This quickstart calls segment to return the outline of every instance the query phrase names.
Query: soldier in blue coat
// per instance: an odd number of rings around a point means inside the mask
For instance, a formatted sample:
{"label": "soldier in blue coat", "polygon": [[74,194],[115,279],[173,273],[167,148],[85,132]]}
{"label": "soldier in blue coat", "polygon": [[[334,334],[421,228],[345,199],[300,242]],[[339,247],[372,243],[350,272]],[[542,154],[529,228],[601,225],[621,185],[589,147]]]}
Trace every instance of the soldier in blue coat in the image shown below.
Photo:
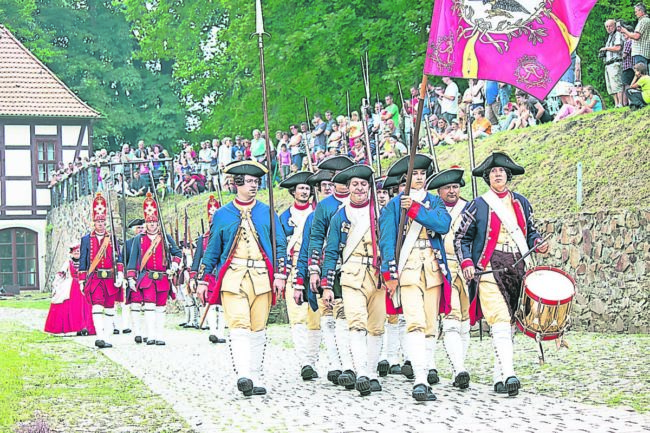
{"label": "soldier in blue coat", "polygon": [[[547,253],[549,244],[544,243],[534,224],[532,207],[525,197],[508,189],[507,184],[513,176],[525,174],[524,168],[518,165],[505,153],[495,152],[472,171],[473,176],[480,177],[491,187],[486,193],[469,203],[462,214],[460,225],[455,235],[454,247],[465,278],[469,283],[469,317],[472,324],[484,317],[490,326],[495,357],[493,377],[495,392],[516,396],[521,385],[514,372],[513,359],[513,334],[514,314],[518,304],[524,275],[528,259],[513,266],[528,250],[537,247],[537,253]],[[475,271],[504,270],[475,277]]]}
{"label": "soldier in blue coat", "polygon": [[[262,384],[262,373],[267,323],[270,310],[276,299],[284,290],[287,277],[286,270],[286,237],[278,217],[266,204],[256,200],[261,178],[268,172],[266,167],[255,161],[237,161],[227,166],[224,172],[232,175],[237,189],[235,200],[218,210],[211,224],[209,241],[202,258],[197,277],[199,281],[198,296],[205,299],[209,285],[215,287],[208,303],[222,305],[230,331],[229,337],[233,364],[238,377],[237,388],[246,396],[266,394],[266,388]],[[273,253],[271,233],[271,216],[274,220],[277,263],[272,263]]]}
{"label": "soldier in blue coat", "polygon": [[[123,309],[123,323],[129,324],[128,329],[132,325],[136,343],[142,343],[141,322],[142,303],[133,303],[132,296],[132,292],[127,283],[126,288]],[[122,251],[124,262],[128,264],[130,254],[135,236],[144,233],[144,219],[138,218],[129,222],[127,228],[132,229],[134,236],[126,241]],[[127,333],[125,328],[122,333]]]}
{"label": "soldier in blue coat", "polygon": [[[340,207],[349,201],[349,192],[346,185],[334,183],[334,193],[319,203],[316,208],[311,228],[308,252],[309,288],[313,294],[322,293],[321,286],[321,266],[324,247],[328,229],[332,217]],[[344,312],[343,303],[341,299],[340,286],[337,279],[334,287],[336,301],[330,306],[333,310],[333,314],[335,321],[335,337],[342,370],[352,370],[352,360],[349,348],[349,334]],[[346,156],[338,156],[326,158],[319,166],[319,170],[333,170],[335,174],[353,165],[353,161]],[[335,384],[340,384],[338,380],[338,371],[329,371],[328,380]],[[354,389],[354,382],[344,385],[351,389]]]}
{"label": "soldier in blue coat", "polygon": [[[448,314],[450,310],[450,283],[442,237],[449,231],[451,219],[441,199],[427,192],[425,182],[433,161],[426,155],[418,154],[415,159],[410,195],[399,194],[391,200],[381,214],[380,224],[381,228],[380,245],[382,257],[382,271],[391,297],[395,292],[399,283],[402,307],[407,329],[405,340],[407,357],[412,363],[415,380],[412,396],[418,401],[431,401],[436,399],[429,385],[438,383],[439,379],[435,364],[435,349],[438,313]],[[397,263],[396,256],[397,232],[405,228],[398,227],[401,209],[406,210],[407,220],[407,229]],[[408,156],[396,162],[394,171],[408,172]]]}

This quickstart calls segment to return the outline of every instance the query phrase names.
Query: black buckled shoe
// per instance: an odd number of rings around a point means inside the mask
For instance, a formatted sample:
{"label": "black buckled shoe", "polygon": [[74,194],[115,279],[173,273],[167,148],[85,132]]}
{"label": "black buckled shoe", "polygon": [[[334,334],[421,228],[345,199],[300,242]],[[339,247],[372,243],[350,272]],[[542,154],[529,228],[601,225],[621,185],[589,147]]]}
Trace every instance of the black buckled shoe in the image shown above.
{"label": "black buckled shoe", "polygon": [[373,392],[378,392],[382,391],[382,388],[380,382],[376,379],[371,379],[370,382],[370,391]]}
{"label": "black buckled shoe", "polygon": [[397,364],[390,366],[389,373],[389,374],[394,375],[402,375],[402,369],[400,365],[398,364]]}
{"label": "black buckled shoe", "polygon": [[133,331],[129,328],[127,328],[123,330],[122,333],[123,334],[128,334],[132,332]]}
{"label": "black buckled shoe", "polygon": [[266,395],[267,393],[267,392],[266,388],[262,387],[253,387],[252,394],[255,395]]}
{"label": "black buckled shoe", "polygon": [[252,380],[244,377],[238,379],[237,383],[237,387],[240,392],[242,392],[244,396],[249,396],[253,395],[253,388],[254,388]]}
{"label": "black buckled shoe", "polygon": [[313,370],[312,379],[318,379],[319,377],[319,376],[316,370]]}
{"label": "black buckled shoe", "polygon": [[327,380],[331,382],[335,385],[338,385],[338,379],[341,374],[342,374],[341,370],[331,370],[333,371],[328,371],[327,376]]}
{"label": "black buckled shoe", "polygon": [[120,334],[120,331],[118,329],[114,329],[113,332],[114,335],[116,335]]}
{"label": "black buckled shoe", "polygon": [[112,344],[108,343],[103,340],[95,340],[95,346],[101,349],[105,348],[109,348],[113,347]]}
{"label": "black buckled shoe", "polygon": [[503,382],[499,381],[500,382],[495,383],[493,387],[494,392],[498,394],[507,394],[507,390]]}
{"label": "black buckled shoe", "polygon": [[355,388],[356,379],[356,375],[353,371],[349,370],[345,370],[338,378],[338,384],[345,387],[346,389],[351,390]]}
{"label": "black buckled shoe", "polygon": [[315,373],[314,369],[309,365],[306,365],[302,367],[301,372],[301,377],[303,381],[305,381],[312,380]]}
{"label": "black buckled shoe", "polygon": [[186,327],[187,324],[188,326],[188,323],[186,322],[184,322],[177,325],[180,327]]}
{"label": "black buckled shoe", "polygon": [[355,389],[359,392],[362,397],[367,396],[371,394],[370,382],[369,378],[365,376],[361,376],[356,379],[355,385]]}
{"label": "black buckled shoe", "polygon": [[215,336],[217,335],[209,335],[209,341],[214,344],[216,344],[218,340],[219,339]]}
{"label": "black buckled shoe", "polygon": [[146,344],[149,345],[154,345],[156,344],[156,340],[150,339],[146,341]]}
{"label": "black buckled shoe", "polygon": [[378,375],[381,377],[386,377],[388,374],[390,367],[390,365],[387,360],[383,360],[378,363],[377,368]]}
{"label": "black buckled shoe", "polygon": [[440,381],[437,370],[435,369],[429,369],[427,376],[427,382],[431,385],[438,384]]}
{"label": "black buckled shoe", "polygon": [[158,346],[162,346],[166,345],[165,341],[159,340],[155,340],[155,344]]}
{"label": "black buckled shoe", "polygon": [[432,393],[431,387],[427,386],[424,384],[418,384],[413,387],[412,396],[416,401],[421,402],[430,401],[434,401],[438,398]]}
{"label": "black buckled shoe", "polygon": [[401,368],[401,372],[407,379],[412,380],[415,378],[414,372],[410,361],[405,361]]}
{"label": "black buckled shoe", "polygon": [[468,372],[464,371],[463,371],[459,373],[458,373],[454,379],[454,380],[452,385],[462,390],[463,389],[467,389],[469,386],[470,380],[470,376]]}
{"label": "black buckled shoe", "polygon": [[136,344],[141,344],[143,342],[143,338],[140,336],[135,336],[135,338],[134,339]]}
{"label": "black buckled shoe", "polygon": [[511,376],[506,379],[505,383],[505,387],[508,394],[508,396],[514,396],[518,395],[519,389],[521,388],[521,384],[517,377],[515,376]]}
{"label": "black buckled shoe", "polygon": [[82,328],[81,335],[84,336],[88,336],[89,334],[88,330],[85,327],[83,330]]}

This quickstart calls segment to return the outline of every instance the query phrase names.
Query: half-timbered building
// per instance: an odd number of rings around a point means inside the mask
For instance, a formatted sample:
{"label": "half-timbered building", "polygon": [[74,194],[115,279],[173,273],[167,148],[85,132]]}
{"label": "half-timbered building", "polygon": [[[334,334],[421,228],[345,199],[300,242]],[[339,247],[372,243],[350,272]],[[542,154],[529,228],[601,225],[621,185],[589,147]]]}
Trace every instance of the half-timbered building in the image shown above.
{"label": "half-timbered building", "polygon": [[50,176],[60,162],[69,163],[79,156],[89,156],[92,151],[92,123],[101,115],[81,100],[19,41],[6,27],[0,25],[0,288],[38,289],[45,281],[45,266],[46,216],[50,206],[51,196],[48,187]]}

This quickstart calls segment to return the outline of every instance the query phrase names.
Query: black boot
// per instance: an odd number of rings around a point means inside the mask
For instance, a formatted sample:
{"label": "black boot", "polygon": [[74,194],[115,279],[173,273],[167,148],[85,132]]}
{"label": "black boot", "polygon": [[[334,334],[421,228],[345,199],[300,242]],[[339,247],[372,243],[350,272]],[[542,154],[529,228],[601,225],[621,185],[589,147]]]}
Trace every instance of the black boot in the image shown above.
{"label": "black boot", "polygon": [[382,391],[382,388],[380,382],[376,379],[371,379],[370,382],[370,391],[373,392],[378,392]]}
{"label": "black boot", "polygon": [[406,378],[411,380],[415,378],[411,362],[409,361],[405,361],[401,368],[401,372]]}
{"label": "black boot", "polygon": [[81,332],[82,336],[88,336],[89,334],[88,330],[85,327]]}
{"label": "black boot", "polygon": [[309,365],[306,365],[302,367],[301,372],[301,376],[303,381],[313,380],[315,372],[313,368]]}
{"label": "black boot", "polygon": [[506,391],[507,389],[508,396],[514,396],[518,395],[518,392],[521,386],[520,382],[516,376],[511,376],[506,379],[505,385]]}
{"label": "black boot", "polygon": [[353,371],[349,370],[345,370],[338,378],[338,384],[342,386],[345,386],[346,389],[350,390],[354,389],[356,381],[356,375]]}
{"label": "black boot", "polygon": [[166,343],[164,341],[160,340],[155,340],[155,344],[158,346],[164,346]]}
{"label": "black boot", "polygon": [[215,336],[217,335],[209,335],[209,341],[214,344],[216,344],[218,340],[219,339]]}
{"label": "black boot", "polygon": [[414,386],[412,393],[412,397],[417,401],[421,402],[430,401],[434,401],[438,398],[432,393],[431,388],[423,384],[418,384]]}
{"label": "black boot", "polygon": [[108,343],[103,340],[96,340],[95,342],[95,346],[101,349],[105,348],[109,348],[113,347],[112,344]]}
{"label": "black boot", "polygon": [[253,384],[252,380],[244,377],[238,379],[237,383],[237,387],[239,391],[243,393],[244,396],[249,396],[253,395]]}
{"label": "black boot", "polygon": [[358,392],[359,391],[361,396],[367,396],[371,394],[371,391],[369,378],[365,376],[361,376],[356,379],[355,388]]}
{"label": "black boot", "polygon": [[493,388],[495,393],[500,394],[507,394],[507,390],[503,382],[500,381],[500,382],[495,383]]}
{"label": "black boot", "polygon": [[468,372],[464,371],[459,373],[458,374],[455,378],[453,384],[453,386],[458,388],[461,389],[467,389],[469,386],[470,380],[470,376]]}
{"label": "black boot", "polygon": [[339,376],[343,373],[339,370],[331,370],[333,371],[328,371],[327,376],[328,381],[332,382],[334,385],[338,385],[338,380]]}
{"label": "black boot", "polygon": [[133,331],[129,328],[127,328],[123,330],[122,333],[124,334],[128,334],[132,332]]}
{"label": "black boot", "polygon": [[180,327],[186,327],[187,323],[188,324],[187,322],[184,322],[177,325]]}
{"label": "black boot", "polygon": [[252,395],[266,395],[267,391],[266,388],[262,387],[256,387],[254,386],[252,391]]}
{"label": "black boot", "polygon": [[136,344],[140,344],[144,341],[143,340],[141,336],[135,336],[135,338],[134,339]]}
{"label": "black boot", "polygon": [[146,341],[146,344],[149,345],[154,345],[156,344],[156,340],[155,340],[150,339]]}
{"label": "black boot", "polygon": [[118,329],[114,329],[113,332],[114,335],[116,335],[120,334],[120,331]]}
{"label": "black boot", "polygon": [[437,370],[435,369],[430,369],[428,372],[427,378],[427,382],[431,385],[433,385],[439,383],[440,381]]}
{"label": "black boot", "polygon": [[383,360],[378,363],[377,368],[378,375],[381,377],[386,377],[388,374],[390,367],[390,366],[387,360]]}
{"label": "black boot", "polygon": [[400,365],[396,364],[391,366],[390,365],[389,374],[394,375],[402,375],[402,369]]}

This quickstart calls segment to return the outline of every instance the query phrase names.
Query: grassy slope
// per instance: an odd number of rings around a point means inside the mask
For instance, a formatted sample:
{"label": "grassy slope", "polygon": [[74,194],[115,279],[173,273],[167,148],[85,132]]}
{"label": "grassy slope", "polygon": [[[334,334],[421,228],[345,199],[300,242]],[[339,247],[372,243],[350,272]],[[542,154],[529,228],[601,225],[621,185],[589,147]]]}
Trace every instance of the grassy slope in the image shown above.
{"label": "grassy slope", "polygon": [[58,431],[85,431],[101,425],[107,432],[127,427],[134,432],[192,431],[186,423],[159,397],[154,394],[138,379],[103,356],[100,352],[91,350],[63,338],[50,336],[41,332],[25,329],[22,325],[0,319],[0,426],[0,431],[7,432],[17,423],[31,420],[39,416],[45,418],[50,427]]}

